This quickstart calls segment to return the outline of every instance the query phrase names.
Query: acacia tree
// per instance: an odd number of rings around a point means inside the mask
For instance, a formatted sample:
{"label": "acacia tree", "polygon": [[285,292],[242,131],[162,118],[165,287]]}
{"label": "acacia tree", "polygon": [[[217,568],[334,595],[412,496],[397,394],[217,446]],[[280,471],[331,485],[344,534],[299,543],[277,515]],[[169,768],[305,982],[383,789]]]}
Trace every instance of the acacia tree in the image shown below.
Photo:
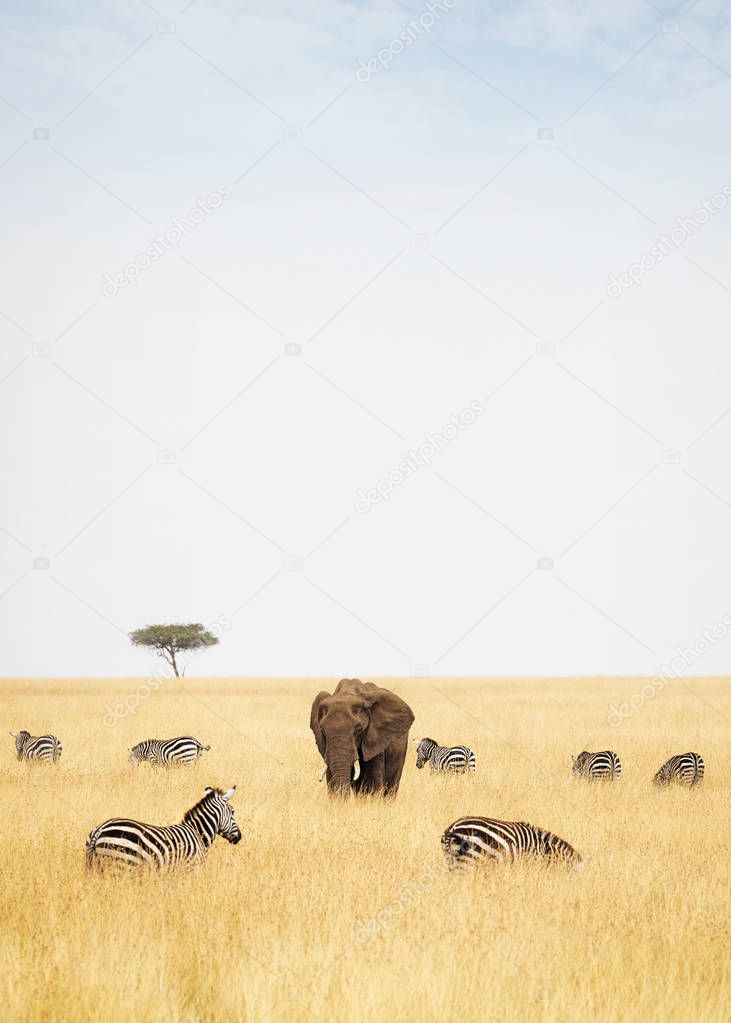
{"label": "acacia tree", "polygon": [[176,677],[180,677],[176,655],[184,651],[200,649],[218,644],[219,640],[199,623],[189,623],[191,624],[149,625],[133,631],[129,634],[132,645],[154,649],[172,668]]}

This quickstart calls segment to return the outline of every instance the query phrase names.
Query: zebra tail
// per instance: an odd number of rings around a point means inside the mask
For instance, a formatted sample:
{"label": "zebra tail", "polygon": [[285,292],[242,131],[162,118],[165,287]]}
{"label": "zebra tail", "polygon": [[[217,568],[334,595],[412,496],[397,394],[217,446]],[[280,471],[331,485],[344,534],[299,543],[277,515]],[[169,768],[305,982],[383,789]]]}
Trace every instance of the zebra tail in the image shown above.
{"label": "zebra tail", "polygon": [[54,764],[59,761],[62,751],[62,746],[59,740],[57,738],[54,742],[52,758]]}
{"label": "zebra tail", "polygon": [[97,836],[97,832],[93,831],[88,837],[86,844],[86,866],[87,870],[91,869],[94,865],[94,859]]}

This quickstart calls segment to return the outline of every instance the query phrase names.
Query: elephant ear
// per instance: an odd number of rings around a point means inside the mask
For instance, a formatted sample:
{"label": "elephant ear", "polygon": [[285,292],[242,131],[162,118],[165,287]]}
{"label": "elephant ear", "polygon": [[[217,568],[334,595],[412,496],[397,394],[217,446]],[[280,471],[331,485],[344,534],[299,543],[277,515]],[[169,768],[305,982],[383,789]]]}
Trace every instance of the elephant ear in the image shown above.
{"label": "elephant ear", "polygon": [[313,702],[311,710],[310,723],[310,727],[313,732],[320,755],[324,758],[325,754],[325,743],[319,726],[318,715],[319,708],[322,700],[331,695],[325,691],[321,691],[316,697]]}
{"label": "elephant ear", "polygon": [[364,760],[368,761],[383,752],[390,743],[399,738],[406,735],[414,720],[414,716],[409,706],[397,695],[387,690],[376,688],[376,692],[368,697],[370,706],[370,723],[361,745]]}

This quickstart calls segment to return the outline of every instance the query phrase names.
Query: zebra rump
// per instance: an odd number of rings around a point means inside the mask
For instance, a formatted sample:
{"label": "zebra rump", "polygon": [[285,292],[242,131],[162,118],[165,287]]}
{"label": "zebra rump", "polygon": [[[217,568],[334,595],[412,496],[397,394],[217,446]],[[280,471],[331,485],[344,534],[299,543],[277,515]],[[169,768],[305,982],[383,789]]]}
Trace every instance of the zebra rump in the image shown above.
{"label": "zebra rump", "polygon": [[482,860],[491,860],[497,862],[512,862],[525,857],[534,857],[562,861],[570,865],[578,866],[582,864],[582,858],[572,846],[557,835],[526,822],[511,822],[477,816],[459,818],[444,831],[441,840],[442,849],[449,869],[460,868]]}
{"label": "zebra rump", "polygon": [[56,763],[60,758],[62,751],[62,744],[56,736],[50,734],[34,737],[27,730],[23,730],[18,733],[9,732],[15,740],[17,761],[26,761],[35,760],[48,763]]}
{"label": "zebra rump", "polygon": [[432,770],[456,773],[475,773],[476,768],[475,755],[469,748],[463,745],[448,747],[441,746],[434,740],[430,738],[424,738],[418,741],[416,749],[417,756],[416,763],[417,769],[422,769],[428,762]]}
{"label": "zebra rump", "polygon": [[182,863],[203,864],[208,849],[218,834],[234,845],[241,840],[241,832],[234,818],[234,812],[229,801],[235,790],[235,786],[224,793],[221,789],[206,787],[203,798],[185,814],[181,824],[169,826],[158,826],[122,818],[111,819],[99,825],[89,834],[86,845],[86,863],[88,868],[112,865],[119,867],[133,867],[170,868]]}
{"label": "zebra rump", "polygon": [[594,779],[618,780],[621,776],[622,768],[618,755],[614,752],[608,750],[594,753],[586,751],[581,752],[578,757],[572,758],[573,762],[572,772],[576,776],[583,776]]}
{"label": "zebra rump", "polygon": [[204,750],[210,750],[210,746],[201,744],[197,739],[191,736],[183,736],[165,740],[149,739],[139,743],[129,749],[129,762],[134,765],[144,762],[148,762],[154,765],[162,764],[163,766],[193,764],[198,760]]}
{"label": "zebra rump", "polygon": [[687,785],[691,787],[695,786],[703,779],[705,767],[703,759],[699,754],[692,752],[671,757],[654,776],[654,784],[660,786],[674,783]]}

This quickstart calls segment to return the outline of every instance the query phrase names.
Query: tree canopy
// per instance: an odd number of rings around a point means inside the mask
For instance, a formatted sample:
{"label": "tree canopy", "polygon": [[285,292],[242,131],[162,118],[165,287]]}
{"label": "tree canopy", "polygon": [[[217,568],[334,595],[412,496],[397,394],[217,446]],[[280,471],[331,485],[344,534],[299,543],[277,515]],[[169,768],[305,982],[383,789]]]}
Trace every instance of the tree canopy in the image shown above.
{"label": "tree canopy", "polygon": [[219,640],[199,623],[187,624],[164,624],[148,625],[130,632],[131,645],[154,649],[172,667],[176,677],[179,677],[178,665],[176,655],[184,651],[197,650],[218,644]]}

